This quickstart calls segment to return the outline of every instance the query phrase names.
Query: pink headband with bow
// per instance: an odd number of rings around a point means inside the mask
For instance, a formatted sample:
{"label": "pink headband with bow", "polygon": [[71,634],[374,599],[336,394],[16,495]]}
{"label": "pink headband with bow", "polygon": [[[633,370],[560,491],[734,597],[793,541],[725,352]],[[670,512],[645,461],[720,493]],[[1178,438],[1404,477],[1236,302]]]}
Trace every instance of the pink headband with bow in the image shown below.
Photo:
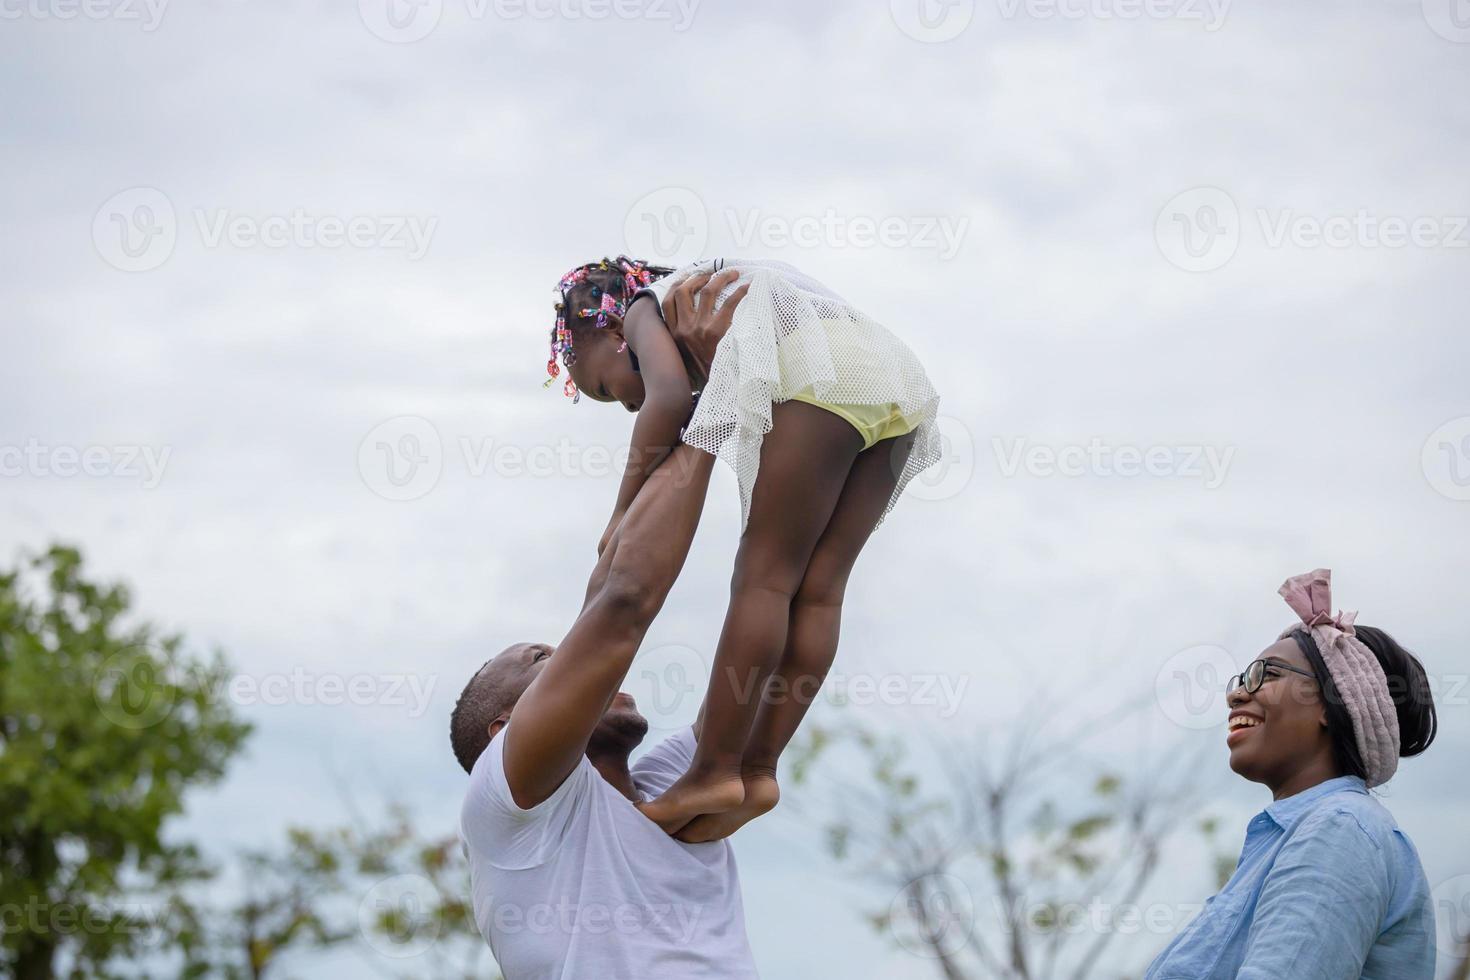
{"label": "pink headband with bow", "polygon": [[1309,631],[1352,720],[1356,743],[1366,771],[1366,786],[1373,787],[1385,782],[1395,774],[1399,758],[1400,734],[1396,710],[1389,692],[1387,679],[1377,658],[1355,635],[1354,624],[1357,613],[1340,611],[1334,616],[1331,611],[1331,572],[1326,568],[1288,578],[1278,591],[1302,620],[1281,632],[1282,639],[1299,630]]}

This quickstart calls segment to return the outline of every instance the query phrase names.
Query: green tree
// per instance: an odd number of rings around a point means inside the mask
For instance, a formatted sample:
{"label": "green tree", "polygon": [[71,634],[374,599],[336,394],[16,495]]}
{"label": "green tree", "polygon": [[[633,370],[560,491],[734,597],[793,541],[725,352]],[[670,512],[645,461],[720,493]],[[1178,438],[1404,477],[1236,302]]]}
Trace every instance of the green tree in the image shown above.
{"label": "green tree", "polygon": [[488,950],[478,931],[471,912],[469,871],[456,834],[428,838],[415,829],[408,809],[394,805],[384,826],[366,830],[348,827],[319,832],[292,830],[288,862],[347,900],[343,908],[347,919],[338,934],[354,930],[386,973],[404,978],[430,976],[440,980],[484,980],[490,976]]}
{"label": "green tree", "polygon": [[5,920],[0,946],[0,972],[25,980],[61,976],[117,976],[117,966],[161,948],[178,949],[197,941],[197,922],[179,897],[185,888],[209,875],[194,845],[165,840],[166,823],[181,812],[187,790],[218,781],[250,730],[224,700],[213,697],[229,675],[220,654],[203,661],[183,654],[181,637],[128,618],[130,597],[126,587],[88,580],[78,550],[55,545],[43,554],[22,557],[15,568],[0,572],[0,914]]}

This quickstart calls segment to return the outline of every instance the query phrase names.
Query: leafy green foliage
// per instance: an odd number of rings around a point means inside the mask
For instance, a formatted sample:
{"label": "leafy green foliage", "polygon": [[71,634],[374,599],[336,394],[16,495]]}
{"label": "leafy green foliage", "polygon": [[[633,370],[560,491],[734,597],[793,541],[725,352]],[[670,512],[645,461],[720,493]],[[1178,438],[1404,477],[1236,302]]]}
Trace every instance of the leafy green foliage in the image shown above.
{"label": "leafy green foliage", "polygon": [[194,846],[165,841],[165,824],[182,811],[187,790],[218,781],[250,730],[216,694],[229,675],[219,654],[206,661],[186,657],[180,636],[165,634],[149,623],[127,623],[131,597],[123,586],[89,581],[76,549],[56,546],[0,574],[0,879],[0,908],[8,917],[0,944],[0,970],[23,980],[51,977],[66,964],[72,975],[110,977],[116,962],[189,939],[194,925],[177,898],[180,889],[208,875]]}

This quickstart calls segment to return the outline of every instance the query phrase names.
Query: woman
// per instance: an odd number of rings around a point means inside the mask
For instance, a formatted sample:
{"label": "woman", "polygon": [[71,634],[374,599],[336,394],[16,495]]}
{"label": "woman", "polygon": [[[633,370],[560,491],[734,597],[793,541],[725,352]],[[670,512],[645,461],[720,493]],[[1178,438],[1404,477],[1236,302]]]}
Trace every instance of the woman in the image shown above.
{"label": "woman", "polygon": [[1434,739],[1437,715],[1420,661],[1381,630],[1354,626],[1355,613],[1331,614],[1330,570],[1322,569],[1289,579],[1279,591],[1300,618],[1229,684],[1227,742],[1233,771],[1270,788],[1275,801],[1250,822],[1238,866],[1227,884],[1150,966],[1145,980],[1236,978],[1243,980],[1434,980],[1434,921],[1427,881],[1414,846],[1389,813],[1367,790],[1390,779],[1400,758],[1420,754]]}

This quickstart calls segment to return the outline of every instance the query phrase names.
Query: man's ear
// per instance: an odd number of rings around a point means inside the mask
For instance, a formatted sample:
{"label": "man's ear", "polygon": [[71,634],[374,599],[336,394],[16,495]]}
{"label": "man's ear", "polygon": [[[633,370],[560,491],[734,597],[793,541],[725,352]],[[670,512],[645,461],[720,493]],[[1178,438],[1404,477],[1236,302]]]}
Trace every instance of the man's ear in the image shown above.
{"label": "man's ear", "polygon": [[487,731],[488,735],[491,740],[504,728],[509,719],[509,714],[503,713],[492,720],[488,727]]}

